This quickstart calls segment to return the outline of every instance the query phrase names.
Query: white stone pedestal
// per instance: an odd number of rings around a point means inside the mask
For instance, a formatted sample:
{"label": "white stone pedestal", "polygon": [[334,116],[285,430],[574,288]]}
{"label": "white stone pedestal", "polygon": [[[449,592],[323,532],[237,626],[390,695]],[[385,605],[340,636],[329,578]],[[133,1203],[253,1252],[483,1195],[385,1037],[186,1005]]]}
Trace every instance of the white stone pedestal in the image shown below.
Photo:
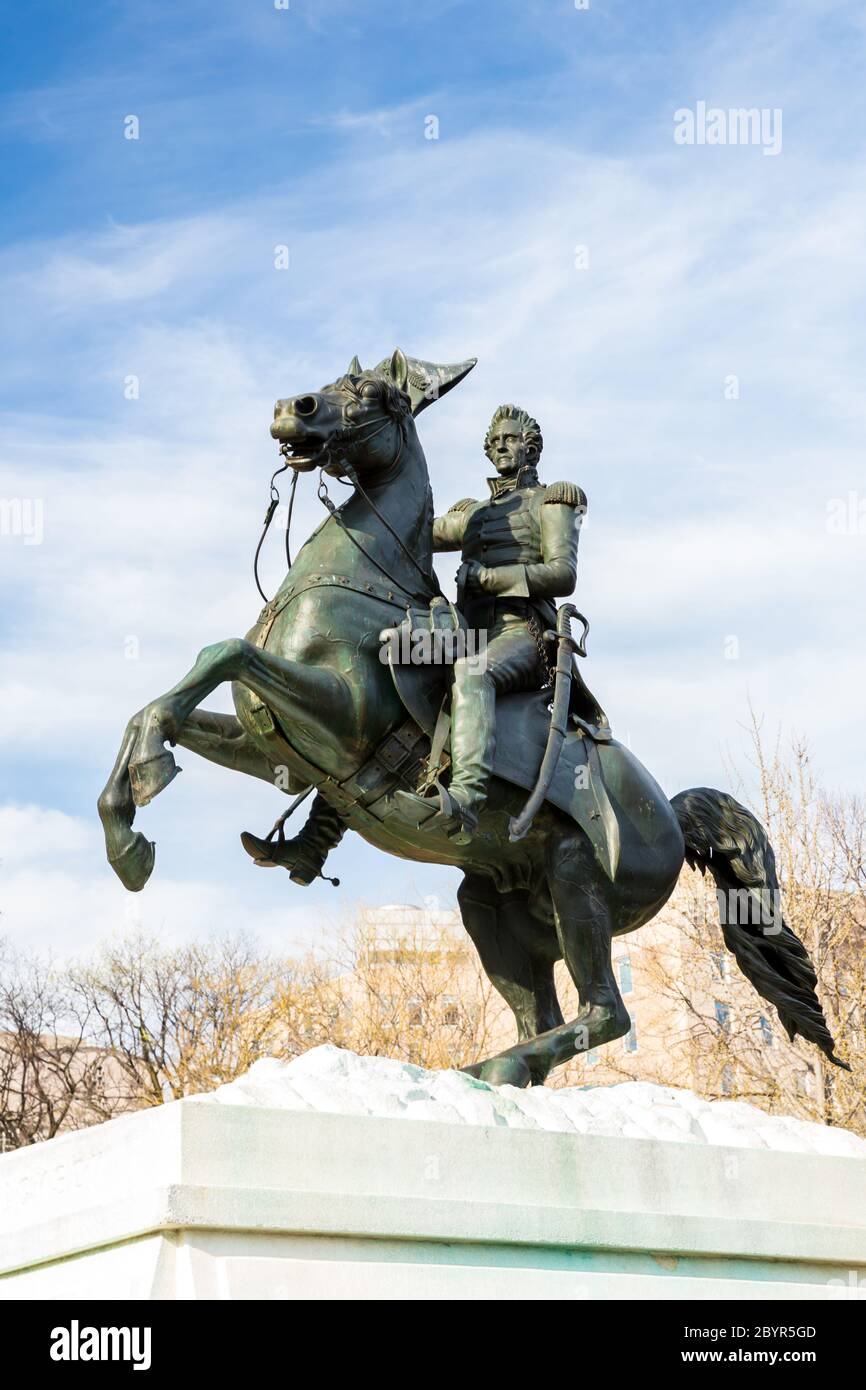
{"label": "white stone pedestal", "polygon": [[0,1298],[247,1299],[561,1299],[654,1298],[818,1299],[866,1297],[866,1164],[860,1158],[491,1125],[280,1109],[189,1100],[134,1115],[0,1157]]}

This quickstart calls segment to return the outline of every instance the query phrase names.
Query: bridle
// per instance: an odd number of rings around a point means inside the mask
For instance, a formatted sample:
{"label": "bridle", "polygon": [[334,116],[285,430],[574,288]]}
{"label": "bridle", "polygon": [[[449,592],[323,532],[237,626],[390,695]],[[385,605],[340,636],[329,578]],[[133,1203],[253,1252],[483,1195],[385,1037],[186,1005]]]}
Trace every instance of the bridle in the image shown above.
{"label": "bridle", "polygon": [[[379,426],[358,437],[354,427],[342,426],[320,451],[319,482],[316,495],[349,539],[371,564],[383,574],[395,588],[415,599],[421,598],[425,603],[442,592],[435,575],[419,565],[412,553],[364,488],[353,466],[345,457],[334,460],[331,453],[335,446],[364,444],[377,437],[392,424],[398,425],[399,441],[394,456],[388,465],[389,469],[395,468],[401,459],[405,442],[405,436],[400,418],[387,414],[366,421],[367,425]],[[368,551],[347,526],[341,512],[329,495],[325,479],[325,471],[334,467],[335,461],[348,481],[344,485],[354,487],[395,541],[404,555],[421,577],[429,591],[419,595],[410,590]],[[279,451],[285,461],[274,473],[270,481],[270,498],[261,536],[256,549],[253,565],[255,583],[264,602],[268,602],[259,582],[258,561],[262,547],[280,500],[280,495],[275,483],[275,478],[291,466],[288,444],[283,444]],[[292,479],[287,517],[285,543],[287,567],[291,571],[290,530],[295,494],[299,474],[296,468]]]}
{"label": "bridle", "polygon": [[[288,458],[284,453],[285,463],[274,472],[270,481],[270,500],[264,520],[263,529],[254,555],[253,568],[255,582],[263,601],[267,604],[268,600],[263,591],[259,580],[258,563],[261,549],[280,501],[280,495],[275,483],[275,478],[288,469],[290,465]],[[292,566],[290,551],[290,530],[296,489],[299,474],[296,469],[292,479],[287,513],[285,539],[285,549],[287,568],[289,571]]]}

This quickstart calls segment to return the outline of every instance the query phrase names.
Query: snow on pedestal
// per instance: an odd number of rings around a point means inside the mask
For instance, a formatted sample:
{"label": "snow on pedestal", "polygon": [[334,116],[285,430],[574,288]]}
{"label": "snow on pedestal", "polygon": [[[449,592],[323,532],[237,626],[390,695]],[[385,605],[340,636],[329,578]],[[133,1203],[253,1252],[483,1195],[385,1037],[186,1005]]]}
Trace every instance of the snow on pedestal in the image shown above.
{"label": "snow on pedestal", "polygon": [[491,1086],[457,1071],[431,1071],[402,1061],[364,1056],[326,1044],[288,1062],[272,1058],[260,1059],[241,1079],[195,1098],[196,1102],[424,1120],[455,1124],[490,1125],[518,1128],[813,1153],[866,1159],[866,1140],[849,1132],[785,1116],[772,1116],[742,1101],[706,1101],[689,1090],[630,1081],[612,1086],[570,1088]]}
{"label": "snow on pedestal", "polygon": [[454,1071],[440,1072],[324,1046],[290,1062],[263,1058],[244,1077],[209,1094],[131,1115],[0,1157],[0,1298],[545,1299],[642,1298],[772,1299],[866,1298],[866,1141],[845,1132],[763,1112],[740,1102],[708,1102],[687,1091],[641,1083],[564,1089],[493,1087]]}

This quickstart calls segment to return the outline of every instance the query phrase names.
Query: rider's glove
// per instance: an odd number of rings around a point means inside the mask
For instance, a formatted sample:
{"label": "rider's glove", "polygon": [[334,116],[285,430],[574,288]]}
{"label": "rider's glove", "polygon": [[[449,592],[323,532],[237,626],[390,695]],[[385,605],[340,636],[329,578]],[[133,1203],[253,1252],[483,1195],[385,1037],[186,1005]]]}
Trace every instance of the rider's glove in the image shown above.
{"label": "rider's glove", "polygon": [[488,594],[504,597],[529,597],[529,592],[526,585],[525,565],[509,565],[492,568],[479,565],[476,580],[482,591]]}

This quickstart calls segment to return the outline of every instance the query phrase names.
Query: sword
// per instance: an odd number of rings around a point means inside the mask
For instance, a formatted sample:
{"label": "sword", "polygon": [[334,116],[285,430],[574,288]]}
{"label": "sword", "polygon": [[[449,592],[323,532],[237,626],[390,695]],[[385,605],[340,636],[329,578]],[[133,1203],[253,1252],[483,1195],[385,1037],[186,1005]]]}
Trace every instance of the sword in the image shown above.
{"label": "sword", "polygon": [[[534,817],[543,804],[554,776],[567,729],[573,657],[576,653],[585,655],[584,641],[589,624],[572,604],[565,604],[558,610],[556,632],[545,633],[545,639],[557,641],[557,657],[554,672],[553,704],[547,743],[536,784],[520,814],[509,819],[509,840],[513,843],[525,837],[531,827]],[[579,643],[572,637],[570,624],[572,618],[578,618],[584,625],[583,637]]]}

